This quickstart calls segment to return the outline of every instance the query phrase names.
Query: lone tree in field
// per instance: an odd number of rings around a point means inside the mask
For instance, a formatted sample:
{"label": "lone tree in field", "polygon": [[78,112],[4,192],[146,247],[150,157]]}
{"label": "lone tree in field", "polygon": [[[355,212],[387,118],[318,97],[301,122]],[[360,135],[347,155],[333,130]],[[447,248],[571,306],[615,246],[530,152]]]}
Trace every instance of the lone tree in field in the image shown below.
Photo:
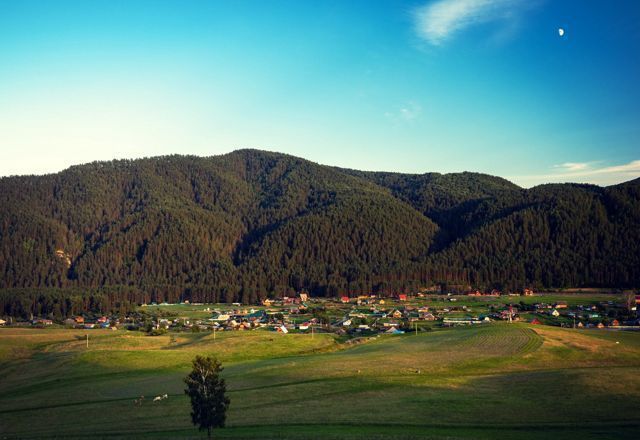
{"label": "lone tree in field", "polygon": [[223,368],[217,360],[209,357],[196,356],[193,362],[193,368],[189,375],[184,379],[187,386],[184,393],[190,396],[192,408],[191,416],[193,424],[198,426],[199,430],[207,430],[208,438],[211,439],[211,429],[218,427],[224,427],[226,416],[226,411],[230,403],[229,399],[225,396],[226,388],[225,381],[220,376]]}

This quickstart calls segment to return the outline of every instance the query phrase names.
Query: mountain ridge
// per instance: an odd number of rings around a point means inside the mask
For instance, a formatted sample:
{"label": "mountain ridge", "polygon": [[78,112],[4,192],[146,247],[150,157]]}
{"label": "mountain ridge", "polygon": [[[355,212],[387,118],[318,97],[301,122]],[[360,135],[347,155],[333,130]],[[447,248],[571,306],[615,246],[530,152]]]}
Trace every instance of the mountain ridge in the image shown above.
{"label": "mountain ridge", "polygon": [[566,287],[593,286],[631,287],[640,285],[637,244],[640,240],[640,179],[607,187],[572,184],[553,184],[524,189],[500,177],[471,172],[410,174],[351,170],[324,165],[286,154],[246,149],[208,158],[174,155],[76,165],[53,175],[0,177],[0,289],[89,289],[128,288],[170,300],[198,295],[212,299],[253,301],[305,289],[318,296],[378,292],[388,294],[438,284],[462,284],[482,288]]}

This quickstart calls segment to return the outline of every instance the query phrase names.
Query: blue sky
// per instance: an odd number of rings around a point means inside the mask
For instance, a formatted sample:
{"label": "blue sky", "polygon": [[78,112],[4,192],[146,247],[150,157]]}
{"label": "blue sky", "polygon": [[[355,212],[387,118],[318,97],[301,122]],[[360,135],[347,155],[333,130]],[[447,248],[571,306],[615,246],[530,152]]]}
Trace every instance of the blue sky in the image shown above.
{"label": "blue sky", "polygon": [[523,186],[566,181],[612,184],[640,176],[640,1],[579,0],[293,1],[56,1],[0,0],[0,175],[52,173],[77,163],[178,153],[208,156],[248,147],[284,152],[325,164],[362,169],[420,173],[474,171],[503,176]]}

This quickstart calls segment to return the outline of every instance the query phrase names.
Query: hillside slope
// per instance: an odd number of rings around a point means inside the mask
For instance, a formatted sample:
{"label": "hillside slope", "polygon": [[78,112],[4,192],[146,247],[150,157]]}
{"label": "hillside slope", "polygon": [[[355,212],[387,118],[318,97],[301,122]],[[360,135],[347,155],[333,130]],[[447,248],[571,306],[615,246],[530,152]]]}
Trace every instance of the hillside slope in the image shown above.
{"label": "hillside slope", "polygon": [[545,185],[525,190],[501,178],[473,173],[415,175],[363,172],[324,166],[286,155],[255,150],[242,150],[208,158],[176,156],[86,164],[51,175],[0,178],[0,289],[116,289],[131,301],[187,298],[251,302],[268,295],[281,295],[305,288],[317,296],[376,291],[387,293],[438,283],[465,283],[483,288],[539,286],[552,287],[599,285],[623,287],[640,285],[640,199],[639,180],[607,188],[585,185]]}

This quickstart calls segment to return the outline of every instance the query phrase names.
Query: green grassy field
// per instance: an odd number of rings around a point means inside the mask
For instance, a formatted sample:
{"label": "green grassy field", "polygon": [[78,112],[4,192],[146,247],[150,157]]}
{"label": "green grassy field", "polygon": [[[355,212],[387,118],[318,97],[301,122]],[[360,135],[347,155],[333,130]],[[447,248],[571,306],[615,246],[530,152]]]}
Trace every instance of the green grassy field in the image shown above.
{"label": "green grassy field", "polygon": [[[532,439],[553,436],[560,438],[636,438],[640,423],[640,334],[591,330],[575,330],[517,324],[494,324],[469,328],[458,328],[398,336],[383,336],[351,344],[327,334],[280,334],[264,331],[218,333],[215,342],[211,333],[188,333],[151,337],[138,332],[90,330],[90,347],[86,349],[83,330],[0,329],[0,438],[205,438],[191,424],[182,381],[195,354],[215,355],[223,361],[231,404],[226,428],[215,432],[215,438],[367,439],[482,438]],[[169,398],[156,404],[151,401],[154,396],[168,392]],[[145,403],[138,408],[132,400],[146,395]]]}
{"label": "green grassy field", "polygon": [[456,306],[481,307],[492,305],[517,304],[521,302],[529,305],[537,303],[542,303],[553,304],[564,301],[571,306],[584,305],[611,301],[619,303],[623,301],[622,295],[616,294],[570,294],[555,293],[551,294],[537,294],[533,296],[502,296],[498,297],[484,296],[479,297],[459,295],[451,297],[456,301],[450,302],[446,296],[432,296],[421,299],[412,299],[406,303],[419,306],[425,304],[430,306],[441,307]]}

